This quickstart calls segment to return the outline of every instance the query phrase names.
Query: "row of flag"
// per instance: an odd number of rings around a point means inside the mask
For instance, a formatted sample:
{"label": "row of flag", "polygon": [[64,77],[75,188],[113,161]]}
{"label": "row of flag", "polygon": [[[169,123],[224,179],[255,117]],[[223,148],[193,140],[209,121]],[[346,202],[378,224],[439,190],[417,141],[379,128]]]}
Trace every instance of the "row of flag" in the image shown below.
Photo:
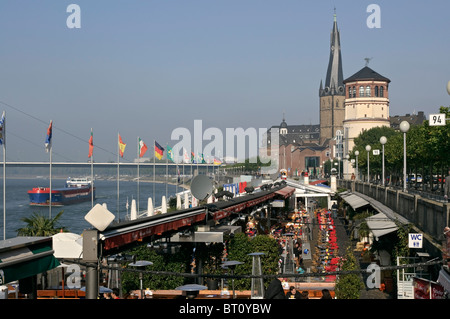
{"label": "row of flag", "polygon": [[[45,141],[45,148],[48,153],[51,149],[52,129],[52,121],[50,121]],[[156,141],[154,143],[155,157],[161,160],[163,157],[165,149]],[[143,157],[146,152],[147,152],[148,148],[147,146],[141,138],[138,138],[138,149],[139,157]],[[126,146],[119,133],[118,137],[118,141],[119,155],[123,158]],[[4,129],[5,117],[3,112],[2,118],[0,120],[0,145],[4,143]],[[206,163],[203,154],[199,154],[197,161],[194,152],[191,152],[191,156],[190,163]],[[91,128],[91,132],[89,140],[89,151],[88,158],[92,158],[94,146],[93,141],[93,132]],[[167,145],[167,158],[173,162],[174,162],[174,158],[173,149]],[[185,162],[189,162],[188,153],[184,148],[184,158]],[[219,160],[214,157],[213,164],[218,165],[223,163]]]}

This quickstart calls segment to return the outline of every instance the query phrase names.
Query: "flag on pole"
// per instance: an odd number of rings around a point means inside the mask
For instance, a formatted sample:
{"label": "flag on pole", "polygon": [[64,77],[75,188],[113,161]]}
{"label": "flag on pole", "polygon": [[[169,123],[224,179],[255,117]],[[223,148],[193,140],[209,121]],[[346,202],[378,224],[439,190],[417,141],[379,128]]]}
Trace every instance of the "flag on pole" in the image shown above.
{"label": "flag on pole", "polygon": [[93,140],[93,132],[91,127],[91,133],[89,141],[89,151],[88,158],[91,158],[93,154],[93,147],[94,149]]}
{"label": "flag on pole", "polygon": [[45,147],[47,152],[49,152],[51,148],[52,131],[52,121],[51,119],[49,126],[47,130],[47,134],[45,142]]}
{"label": "flag on pole", "polygon": [[191,163],[195,163],[195,156],[194,152],[191,151]]}
{"label": "flag on pole", "polygon": [[155,140],[155,156],[160,160],[161,160],[163,156],[164,148],[162,148]]}
{"label": "flag on pole", "polygon": [[204,164],[207,162],[205,161],[203,153],[201,155],[201,163]]}
{"label": "flag on pole", "polygon": [[0,120],[0,145],[4,145],[5,143],[5,111],[3,111],[2,116]]}
{"label": "flag on pole", "polygon": [[171,147],[167,146],[167,158],[173,162],[174,162],[173,151],[173,149]]}
{"label": "flag on pole", "polygon": [[219,165],[223,163],[219,160],[215,158],[214,159],[214,165]]}
{"label": "flag on pole", "polygon": [[118,139],[119,147],[119,152],[121,157],[123,157],[125,148],[126,146],[125,142],[124,144],[121,138],[120,133],[118,137],[119,141]]}
{"label": "flag on pole", "polygon": [[189,163],[189,157],[186,149],[182,148],[184,149],[184,163]]}
{"label": "flag on pole", "polygon": [[145,143],[139,138],[139,157],[143,157],[143,156],[147,150],[148,149]]}

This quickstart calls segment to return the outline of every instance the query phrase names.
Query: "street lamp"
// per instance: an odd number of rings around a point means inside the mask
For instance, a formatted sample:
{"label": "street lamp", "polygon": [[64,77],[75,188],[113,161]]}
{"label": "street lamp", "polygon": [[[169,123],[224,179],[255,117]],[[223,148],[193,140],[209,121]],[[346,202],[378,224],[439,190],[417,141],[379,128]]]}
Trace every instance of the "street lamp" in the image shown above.
{"label": "street lamp", "polygon": [[383,135],[380,139],[380,143],[382,144],[382,185],[385,186],[385,160],[384,145],[386,144],[387,140],[388,139],[384,136]]}
{"label": "street lamp", "polygon": [[403,177],[403,191],[406,192],[406,180],[407,176],[406,157],[406,134],[408,131],[410,127],[410,124],[406,121],[402,121],[400,124],[400,129],[404,136],[404,158]]}
{"label": "street lamp", "polygon": [[[142,260],[131,263],[130,262],[129,266],[138,267],[144,267],[148,266],[153,265],[153,263],[149,261]],[[140,286],[141,295],[141,299],[143,299],[143,276],[142,272],[139,272]]]}
{"label": "street lamp", "polygon": [[339,172],[338,178],[340,179],[341,178],[341,174],[340,167],[341,158],[338,156],[337,160],[338,158],[338,174]]}
{"label": "street lamp", "polygon": [[369,160],[371,147],[370,145],[366,145],[365,150],[366,148],[367,154],[367,175],[368,181],[370,184],[370,162]]}
{"label": "street lamp", "polygon": [[358,168],[358,161],[359,151],[357,150],[355,151],[356,161],[356,180],[358,180],[359,173]]}
{"label": "street lamp", "polygon": [[347,162],[346,163],[346,167],[347,179],[350,179],[348,178],[349,172],[348,168],[349,160],[350,157],[348,153],[345,157]]}

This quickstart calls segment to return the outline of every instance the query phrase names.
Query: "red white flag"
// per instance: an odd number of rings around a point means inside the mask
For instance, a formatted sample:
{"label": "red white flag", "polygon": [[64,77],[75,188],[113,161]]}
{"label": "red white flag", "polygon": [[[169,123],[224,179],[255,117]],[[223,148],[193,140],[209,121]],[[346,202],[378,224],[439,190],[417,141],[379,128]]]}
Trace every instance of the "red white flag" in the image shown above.
{"label": "red white flag", "polygon": [[147,150],[148,149],[145,143],[139,138],[139,157],[143,157],[143,156]]}
{"label": "red white flag", "polygon": [[93,132],[91,127],[91,133],[89,141],[89,151],[88,158],[91,158],[93,154],[93,147],[94,149],[93,140]]}

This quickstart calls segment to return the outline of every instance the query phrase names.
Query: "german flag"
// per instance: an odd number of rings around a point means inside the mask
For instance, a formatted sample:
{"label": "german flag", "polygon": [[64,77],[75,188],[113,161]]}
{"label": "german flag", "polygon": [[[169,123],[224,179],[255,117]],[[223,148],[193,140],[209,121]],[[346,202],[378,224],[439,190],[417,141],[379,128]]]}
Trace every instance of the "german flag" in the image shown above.
{"label": "german flag", "polygon": [[160,160],[162,159],[164,151],[164,148],[162,147],[155,141],[155,156]]}

